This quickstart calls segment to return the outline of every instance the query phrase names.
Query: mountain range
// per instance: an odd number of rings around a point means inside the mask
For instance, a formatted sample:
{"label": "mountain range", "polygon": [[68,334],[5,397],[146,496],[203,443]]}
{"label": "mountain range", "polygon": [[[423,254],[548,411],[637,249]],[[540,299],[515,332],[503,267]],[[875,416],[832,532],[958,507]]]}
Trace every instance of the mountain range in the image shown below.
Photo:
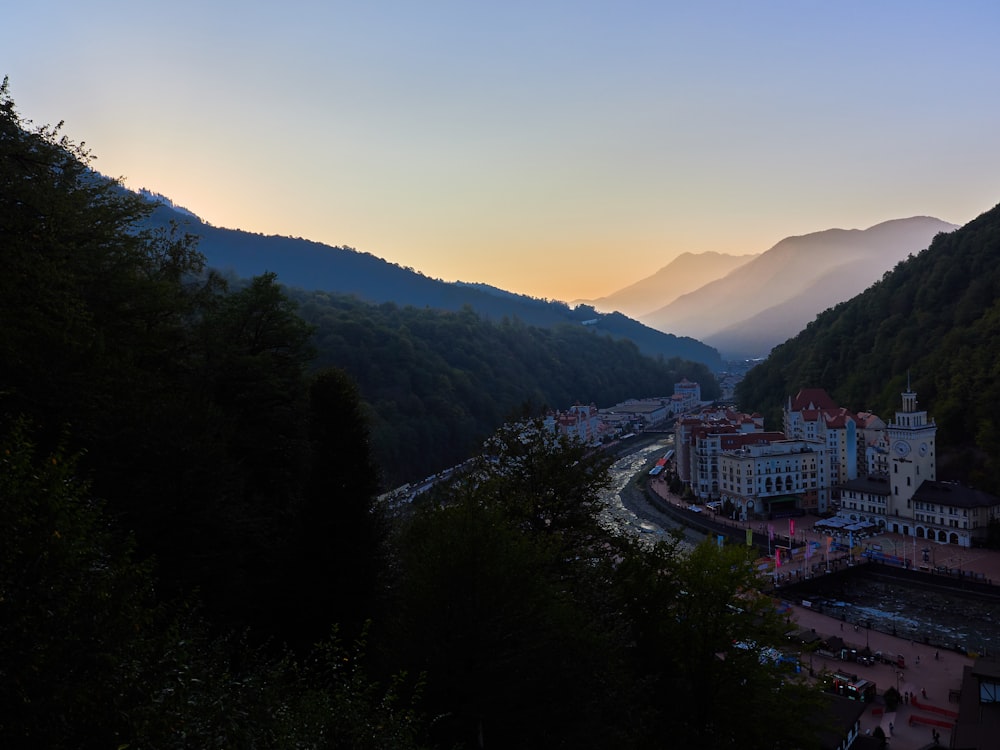
{"label": "mountain range", "polygon": [[349,247],[332,246],[299,238],[264,235],[211,226],[187,209],[176,206],[164,196],[144,191],[145,196],[158,204],[147,222],[151,228],[167,228],[172,222],[182,230],[198,237],[198,249],[206,258],[207,264],[226,275],[247,279],[265,272],[274,272],[282,284],[294,288],[349,294],[372,304],[393,303],[397,305],[453,311],[470,308],[487,320],[517,319],[523,323],[544,328],[566,325],[584,326],[594,334],[630,340],[647,356],[669,359],[676,357],[704,364],[714,371],[722,369],[722,359],[715,349],[694,339],[657,330],[618,312],[603,313],[588,305],[571,306],[564,302],[539,299],[506,291],[484,284],[442,281]]}
{"label": "mountain range", "polygon": [[609,295],[593,300],[577,300],[578,304],[588,304],[602,311],[617,311],[638,320],[659,310],[683,295],[696,290],[723,277],[757,257],[756,255],[733,255],[714,252],[692,253],[686,251],[655,273]]}
{"label": "mountain range", "polygon": [[[718,349],[725,359],[757,358],[767,355],[771,348],[799,332],[819,313],[860,293],[903,260],[927,247],[937,234],[954,230],[957,226],[934,218],[921,216],[883,222],[864,230],[831,229],[784,239],[759,255],[731,256],[708,253],[697,255],[685,254],[650,277],[593,303],[599,310],[610,304],[623,311],[631,311],[640,321],[656,329],[696,338]],[[651,308],[657,290],[663,290],[661,304]],[[701,277],[705,282],[694,288],[691,283]],[[704,279],[716,270],[723,271],[716,276]]]}
{"label": "mountain range", "polygon": [[516,319],[529,325],[548,327],[567,324],[588,326],[595,334],[632,340],[645,355],[686,358],[720,371],[723,360],[765,357],[773,347],[801,331],[817,314],[862,292],[905,258],[925,248],[937,234],[954,230],[957,226],[926,215],[888,221],[863,229],[832,229],[786,238],[760,254],[684,253],[649,276],[602,298],[568,303],[529,297],[480,283],[445,282],[348,247],[336,247],[299,238],[271,236],[214,227],[159,195],[146,195],[160,204],[150,219],[153,224],[165,225],[172,221],[199,237],[199,247],[211,267],[244,279],[271,270],[286,286],[356,295],[362,301],[457,311],[468,307],[488,320]]}

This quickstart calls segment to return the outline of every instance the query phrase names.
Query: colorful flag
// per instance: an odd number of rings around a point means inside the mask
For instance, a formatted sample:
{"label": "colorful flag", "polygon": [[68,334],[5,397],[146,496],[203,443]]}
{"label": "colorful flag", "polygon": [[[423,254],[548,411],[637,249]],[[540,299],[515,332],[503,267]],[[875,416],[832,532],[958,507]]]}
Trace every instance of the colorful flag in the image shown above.
{"label": "colorful flag", "polygon": [[753,542],[753,532],[751,528],[746,528],[746,542],[747,546],[752,546]]}
{"label": "colorful flag", "polygon": [[724,535],[719,534],[721,535],[717,535],[717,542],[719,548],[723,547],[724,541]]}
{"label": "colorful flag", "polygon": [[795,526],[794,519],[789,519],[789,537],[790,537],[794,536],[795,530]]}
{"label": "colorful flag", "polygon": [[774,537],[774,529],[773,524],[768,524],[768,527],[769,541],[773,541]]}
{"label": "colorful flag", "polygon": [[780,548],[775,548],[775,568],[780,568],[781,564],[781,557]]}

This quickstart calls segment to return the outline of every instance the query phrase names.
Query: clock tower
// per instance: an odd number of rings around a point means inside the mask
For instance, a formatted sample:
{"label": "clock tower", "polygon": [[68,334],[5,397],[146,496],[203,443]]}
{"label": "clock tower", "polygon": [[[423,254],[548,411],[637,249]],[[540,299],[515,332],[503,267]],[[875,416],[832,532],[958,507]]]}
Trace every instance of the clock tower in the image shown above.
{"label": "clock tower", "polygon": [[916,396],[907,383],[907,391],[902,393],[902,409],[896,411],[895,419],[887,428],[890,452],[890,482],[891,492],[888,511],[888,530],[898,533],[913,534],[915,515],[912,500],[914,493],[923,481],[936,479],[935,439],[936,426],[933,420],[927,418],[927,412],[918,408]]}

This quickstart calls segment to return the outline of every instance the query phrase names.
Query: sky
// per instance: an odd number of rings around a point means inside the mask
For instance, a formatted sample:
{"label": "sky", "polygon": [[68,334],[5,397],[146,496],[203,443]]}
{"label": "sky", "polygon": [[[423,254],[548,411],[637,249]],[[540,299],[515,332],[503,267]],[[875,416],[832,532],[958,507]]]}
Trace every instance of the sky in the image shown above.
{"label": "sky", "polygon": [[484,283],[536,297],[569,301],[602,297],[654,273],[682,252],[760,253],[789,236],[837,227],[862,229],[887,220],[924,214],[962,225],[1000,202],[1000,4],[994,0],[678,1],[503,0],[229,1],[33,0],[4,9],[0,67],[20,115],[38,125],[65,122],[63,133],[91,149],[95,168],[132,188],[159,192],[214,225],[352,247],[436,278]]}

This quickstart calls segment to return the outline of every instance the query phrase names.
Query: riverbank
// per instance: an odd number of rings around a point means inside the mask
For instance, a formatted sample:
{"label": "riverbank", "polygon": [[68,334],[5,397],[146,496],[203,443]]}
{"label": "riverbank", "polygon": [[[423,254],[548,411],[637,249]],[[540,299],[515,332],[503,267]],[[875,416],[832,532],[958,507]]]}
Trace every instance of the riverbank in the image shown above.
{"label": "riverbank", "polygon": [[693,544],[698,544],[706,538],[707,534],[681,522],[663,509],[654,504],[649,498],[645,489],[640,487],[637,480],[628,484],[620,493],[623,505],[638,517],[666,531],[675,530],[682,532],[685,539]]}

